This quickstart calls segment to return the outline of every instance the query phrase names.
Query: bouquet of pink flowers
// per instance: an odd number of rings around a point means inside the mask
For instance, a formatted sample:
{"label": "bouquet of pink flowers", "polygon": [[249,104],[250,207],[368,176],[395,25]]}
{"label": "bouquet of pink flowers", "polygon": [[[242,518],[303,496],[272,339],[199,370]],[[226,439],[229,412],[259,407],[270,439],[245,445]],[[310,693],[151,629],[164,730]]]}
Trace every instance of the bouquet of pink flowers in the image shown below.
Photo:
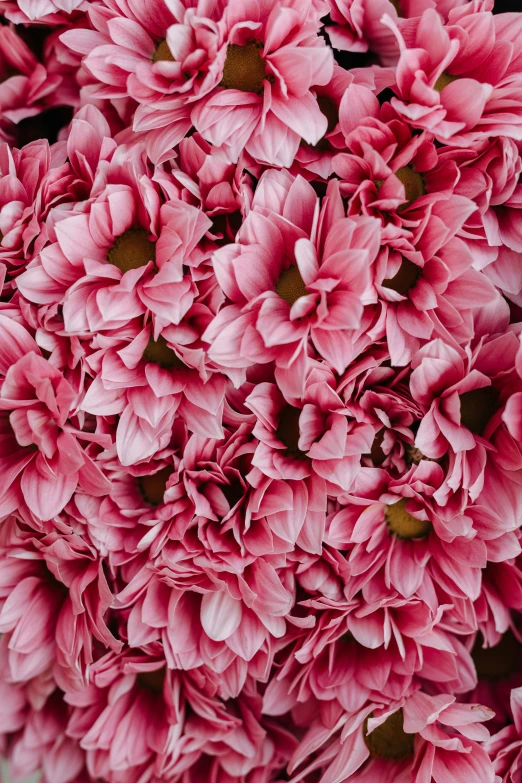
{"label": "bouquet of pink flowers", "polygon": [[45,783],[522,783],[522,10],[494,0],[0,0],[0,747],[15,781],[39,771]]}

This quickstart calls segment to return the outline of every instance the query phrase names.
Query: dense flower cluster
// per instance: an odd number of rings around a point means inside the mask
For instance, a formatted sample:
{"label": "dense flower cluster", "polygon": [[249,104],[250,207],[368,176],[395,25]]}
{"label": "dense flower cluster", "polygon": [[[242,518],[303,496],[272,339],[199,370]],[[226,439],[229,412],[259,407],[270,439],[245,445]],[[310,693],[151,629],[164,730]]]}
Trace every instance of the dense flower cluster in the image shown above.
{"label": "dense flower cluster", "polygon": [[522,16],[488,0],[0,0],[0,748],[16,780],[39,770],[46,783],[522,783]]}

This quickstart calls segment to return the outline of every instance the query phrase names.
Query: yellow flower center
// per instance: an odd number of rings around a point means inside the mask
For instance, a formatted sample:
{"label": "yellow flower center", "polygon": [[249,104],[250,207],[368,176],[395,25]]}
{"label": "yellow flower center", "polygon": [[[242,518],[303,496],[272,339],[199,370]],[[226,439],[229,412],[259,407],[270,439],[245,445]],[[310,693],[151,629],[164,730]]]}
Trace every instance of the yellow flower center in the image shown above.
{"label": "yellow flower center", "polygon": [[438,78],[435,83],[433,87],[436,91],[440,93],[447,86],[459,78],[450,74],[443,72]]}
{"label": "yellow flower center", "polygon": [[244,45],[228,44],[221,85],[227,89],[234,89],[258,94],[262,92],[265,76],[265,61],[259,52],[263,45],[255,40]]}
{"label": "yellow flower center", "polygon": [[510,629],[502,637],[499,643],[493,647],[487,648],[483,647],[483,637],[479,633],[472,651],[472,656],[476,669],[478,677],[491,680],[499,679],[509,675],[519,668],[522,647]]}
{"label": "yellow flower center", "polygon": [[405,196],[408,206],[426,193],[424,182],[422,175],[410,166],[406,166],[398,169],[395,173],[395,175],[404,186],[405,190]]}
{"label": "yellow flower center", "polygon": [[432,526],[428,520],[422,520],[415,517],[406,511],[407,498],[402,498],[397,502],[386,506],[385,513],[385,520],[390,532],[402,539],[411,539],[425,537],[430,533]]}
{"label": "yellow flower center", "polygon": [[474,434],[478,435],[482,435],[486,426],[498,407],[499,394],[497,390],[491,386],[471,390],[460,395],[460,405],[461,425],[465,427]]}
{"label": "yellow flower center", "polygon": [[367,725],[368,719],[364,722],[363,731],[364,740],[372,756],[376,758],[385,760],[396,761],[412,757],[414,752],[414,735],[405,732],[403,726],[403,713],[401,708],[398,711],[392,714],[379,726],[367,735]]}
{"label": "yellow flower center", "polygon": [[167,43],[166,39],[162,39],[158,44],[153,56],[153,63],[160,61],[174,61],[174,58]]}
{"label": "yellow flower center", "polygon": [[287,269],[282,272],[276,285],[276,291],[279,296],[292,306],[300,297],[308,295],[308,292],[297,265],[293,264]]}
{"label": "yellow flower center", "polygon": [[136,229],[129,229],[117,238],[112,248],[110,248],[107,254],[107,261],[117,267],[124,273],[132,269],[140,268],[146,265],[151,260],[155,262],[155,242],[151,241],[146,230],[142,228]]}
{"label": "yellow flower center", "polygon": [[179,368],[185,368],[184,363],[169,346],[165,338],[160,334],[157,341],[150,339],[143,353],[143,358],[147,361],[151,363],[157,364],[166,369]]}
{"label": "yellow flower center", "polygon": [[173,471],[173,466],[168,466],[155,473],[150,475],[146,475],[139,477],[139,486],[144,499],[151,505],[156,506],[163,503],[167,483],[169,478]]}
{"label": "yellow flower center", "polygon": [[383,280],[382,285],[402,295],[406,295],[410,289],[414,287],[421,275],[422,269],[407,258],[403,258],[401,265],[396,273],[392,278]]}

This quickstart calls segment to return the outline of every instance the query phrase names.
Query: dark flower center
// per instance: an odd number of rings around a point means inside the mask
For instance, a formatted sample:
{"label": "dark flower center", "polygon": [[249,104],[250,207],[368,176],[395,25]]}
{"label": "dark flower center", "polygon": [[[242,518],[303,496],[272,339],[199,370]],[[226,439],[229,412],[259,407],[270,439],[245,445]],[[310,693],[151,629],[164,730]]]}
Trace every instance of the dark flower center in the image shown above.
{"label": "dark flower center", "polygon": [[158,44],[154,53],[153,58],[153,63],[160,61],[169,61],[173,62],[174,58],[167,43],[166,39],[162,39]]}
{"label": "dark flower center", "polygon": [[167,483],[169,478],[173,471],[173,466],[168,466],[153,474],[139,477],[139,484],[141,492],[145,500],[151,505],[156,506],[163,503]]}
{"label": "dark flower center", "polygon": [[405,732],[403,726],[403,714],[401,709],[391,715],[379,726],[367,735],[367,719],[364,724],[363,732],[364,740],[372,756],[379,759],[394,761],[400,760],[412,757],[414,752],[414,735]]}
{"label": "dark flower center", "polygon": [[320,110],[327,119],[327,127],[326,134],[312,147],[319,150],[326,150],[330,148],[330,143],[325,136],[333,130],[339,121],[338,109],[336,103],[329,97],[325,95],[319,95],[317,98],[317,102]]}
{"label": "dark flower center", "polygon": [[300,297],[308,295],[308,292],[297,265],[293,264],[287,269],[282,272],[276,285],[276,291],[279,296],[292,306]]}
{"label": "dark flower center", "polygon": [[370,452],[370,456],[374,465],[381,465],[385,460],[387,455],[383,452],[382,445],[385,434],[385,428],[383,428],[375,435]]}
{"label": "dark flower center", "polygon": [[425,537],[430,533],[432,526],[428,520],[422,520],[415,517],[406,510],[407,499],[403,498],[397,502],[386,506],[385,511],[385,520],[390,532],[402,539],[409,539]]}
{"label": "dark flower center", "polygon": [[433,87],[436,91],[440,93],[447,86],[459,78],[451,75],[444,72],[438,77]]}
{"label": "dark flower center", "polygon": [[435,461],[428,458],[413,444],[406,444],[405,449],[405,456],[407,464],[414,464],[418,465],[422,460]]}
{"label": "dark flower center", "polygon": [[107,261],[117,267],[124,273],[132,269],[137,269],[147,265],[150,260],[155,261],[155,242],[151,241],[146,230],[142,228],[132,229],[127,230],[123,234],[116,238],[115,244],[110,249],[107,254]]}
{"label": "dark flower center", "polygon": [[259,52],[263,45],[255,40],[244,45],[228,44],[221,85],[227,89],[233,89],[260,94],[264,88],[262,84],[265,77],[265,61]]}
{"label": "dark flower center", "polygon": [[9,129],[9,133],[12,130],[15,137],[15,145],[19,148],[36,140],[47,139],[51,145],[55,143],[61,130],[69,125],[73,117],[73,111],[72,107],[64,106],[56,106],[45,110],[33,117],[27,117]]}
{"label": "dark flower center", "polygon": [[327,129],[327,133],[332,131],[336,126],[339,121],[338,109],[336,104],[329,96],[323,95],[319,95],[317,98],[317,102],[320,110],[327,119],[328,123]]}
{"label": "dark flower center", "polygon": [[11,66],[7,66],[2,72],[0,76],[0,83],[2,83],[6,81],[10,78],[20,73],[18,70]]}
{"label": "dark flower center", "polygon": [[185,367],[183,362],[169,346],[165,338],[160,334],[157,341],[150,339],[143,353],[143,358],[147,361],[158,365],[165,369],[169,369],[176,368],[180,369]]}
{"label": "dark flower center", "polygon": [[232,480],[229,484],[220,485],[220,488],[226,499],[231,509],[243,498],[245,491],[240,480],[236,478]]}
{"label": "dark flower center", "polygon": [[382,280],[382,286],[393,290],[402,295],[406,295],[410,289],[414,287],[421,275],[422,269],[407,258],[403,258],[401,265],[395,275],[391,278]]}
{"label": "dark flower center", "polygon": [[478,634],[472,652],[472,656],[476,669],[478,677],[491,680],[499,679],[508,676],[516,670],[520,660],[521,646],[511,630],[508,630],[502,637],[499,643],[493,647],[483,647],[483,638],[481,634]]}
{"label": "dark flower center", "polygon": [[290,405],[285,405],[281,412],[278,427],[276,431],[276,436],[286,447],[288,453],[297,456],[304,456],[304,452],[299,449],[298,444],[300,435],[299,426],[299,420],[302,410]]}
{"label": "dark flower center", "polygon": [[242,216],[240,210],[230,213],[222,213],[215,215],[212,219],[212,233],[216,235],[222,235],[223,239],[217,239],[216,243],[220,245],[224,245],[235,241],[235,237],[241,226],[242,222]]}
{"label": "dark flower center", "polygon": [[404,186],[405,190],[405,196],[408,206],[426,193],[424,182],[422,175],[410,166],[406,166],[398,169],[395,173],[395,175]]}
{"label": "dark flower center", "polygon": [[154,671],[146,672],[140,672],[137,676],[137,682],[139,686],[153,693],[160,694],[162,693],[166,674],[166,670],[165,667]]}
{"label": "dark flower center", "polygon": [[461,425],[465,427],[474,434],[478,435],[482,435],[488,423],[498,406],[499,393],[492,385],[469,391],[460,395],[460,405]]}

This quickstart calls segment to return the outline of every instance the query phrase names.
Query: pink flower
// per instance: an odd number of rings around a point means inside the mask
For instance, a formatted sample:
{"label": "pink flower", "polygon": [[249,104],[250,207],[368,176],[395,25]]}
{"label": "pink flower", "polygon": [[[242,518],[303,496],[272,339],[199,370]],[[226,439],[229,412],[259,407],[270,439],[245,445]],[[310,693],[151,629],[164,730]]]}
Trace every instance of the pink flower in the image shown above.
{"label": "pink flower", "polygon": [[42,709],[30,711],[22,731],[17,734],[11,743],[9,751],[9,773],[14,777],[28,776],[42,769],[44,777],[42,781],[56,781],[56,783],[78,783],[85,761],[84,753],[74,740],[66,736],[65,732],[67,725],[67,708],[60,693],[57,689],[48,699]]}
{"label": "pink flower", "polygon": [[[395,38],[389,28],[383,24],[382,18],[385,13],[397,24],[400,18],[408,18],[420,16],[426,9],[433,8],[446,21],[450,11],[466,4],[466,0],[327,0],[330,7],[330,18],[334,24],[326,28],[331,43],[334,48],[359,53],[368,52],[379,57],[380,62],[384,65],[395,65],[399,55],[399,49]],[[492,0],[486,0],[487,6],[492,6]]]}
{"label": "pink flower", "polygon": [[[210,344],[209,355],[216,363],[229,368],[245,368],[253,362],[263,363],[275,361],[277,367],[276,376],[291,396],[300,396],[308,363],[309,343],[341,373],[354,355],[356,341],[364,331],[364,309],[369,281],[369,268],[378,250],[379,230],[377,222],[368,218],[346,219],[337,189],[332,186],[318,215],[319,203],[312,188],[300,177],[293,179],[288,174],[268,172],[257,188],[252,210],[244,223],[236,243],[220,249],[213,255],[217,279],[231,303],[222,308],[203,336]],[[280,184],[284,187],[285,196],[277,212],[270,192]]]}
{"label": "pink flower", "polygon": [[[510,431],[514,421],[511,412],[519,393],[515,365],[518,342],[514,335],[509,333],[486,340],[473,351],[458,349],[437,339],[420,349],[412,363],[413,370],[410,382],[411,393],[424,412],[415,441],[417,448],[427,457],[438,459],[446,453],[450,454],[449,487],[465,486],[474,500],[484,487],[486,504],[498,482],[509,481],[509,472],[520,468],[519,448],[513,443]],[[498,466],[485,471],[487,459]],[[513,507],[513,520],[517,513]]]}
{"label": "pink flower", "polygon": [[495,546],[504,547],[505,556],[518,554],[519,546],[509,521],[501,525],[498,515],[479,506],[463,508],[462,498],[455,497],[447,506],[439,506],[435,499],[445,477],[440,465],[423,460],[398,479],[393,481],[382,471],[362,469],[349,497],[350,503],[341,507],[329,520],[325,539],[333,546],[346,552],[346,593],[353,598],[361,588],[370,590],[372,580],[386,591],[395,591],[407,598],[418,592],[422,596],[436,584],[450,595],[477,599],[481,587],[481,569],[485,567],[490,550],[492,559],[496,561]]}
{"label": "pink flower", "polygon": [[127,779],[136,783],[146,764],[159,771],[162,755],[166,752],[169,730],[178,724],[177,735],[184,715],[179,713],[179,704],[175,703],[174,688],[169,691],[162,661],[156,656],[134,655],[127,653],[122,655],[109,654],[99,659],[91,669],[90,683],[77,693],[67,693],[65,699],[71,706],[71,714],[68,722],[67,733],[76,740],[86,753],[87,767],[91,776],[116,781],[118,775],[125,774]]}
{"label": "pink flower", "polygon": [[384,224],[391,223],[399,226],[414,227],[426,216],[437,201],[451,202],[458,214],[468,217],[471,202],[452,196],[460,177],[457,163],[450,158],[445,160],[435,146],[432,134],[427,132],[415,134],[387,103],[381,108],[376,97],[368,87],[354,83],[345,91],[340,108],[340,127],[344,135],[347,150],[337,153],[332,162],[334,171],[341,179],[340,188],[342,195],[349,199],[348,215],[368,214],[380,218]]}
{"label": "pink flower", "polygon": [[[397,20],[398,16],[395,4],[390,0],[370,0],[366,2],[359,0],[327,0],[330,7],[330,18],[333,24],[326,27],[327,32],[332,46],[336,49],[360,53],[371,51],[377,55],[383,65],[394,65],[398,57],[398,50],[397,43],[389,29],[383,25],[381,19],[384,14],[388,14],[392,19]],[[427,8],[430,4],[430,0],[426,0]]]}
{"label": "pink flower", "polygon": [[318,34],[320,25],[319,15],[311,0],[298,4],[293,0],[287,0],[284,6],[272,1],[261,7],[256,0],[247,3],[232,1],[226,6],[201,0],[195,7],[173,4],[156,3],[154,14],[146,15],[129,7],[93,9],[89,13],[98,33],[88,37],[79,29],[65,33],[62,38],[71,48],[85,55],[85,67],[105,85],[97,92],[105,98],[119,98],[128,93],[140,104],[134,118],[134,130],[150,132],[155,161],[180,141],[192,125],[212,144],[225,147],[231,157],[237,158],[244,147],[256,160],[279,165],[291,165],[302,137],[311,144],[317,143],[327,130],[327,121],[311,91],[314,86],[327,84],[332,76],[333,56]]}
{"label": "pink flower", "polygon": [[63,305],[64,327],[69,334],[88,334],[100,329],[120,329],[133,319],[143,316],[149,309],[162,324],[179,323],[190,308],[198,290],[190,274],[185,274],[183,266],[196,266],[202,261],[204,252],[198,245],[211,222],[199,209],[177,200],[162,203],[157,189],[146,176],[138,184],[108,184],[97,197],[87,204],[87,210],[63,219],[55,227],[56,241],[42,250],[17,280],[17,286],[26,298],[40,305]]}
{"label": "pink flower", "polygon": [[327,84],[332,77],[333,59],[331,52],[319,36],[319,15],[312,0],[286,0],[283,5],[273,0],[261,6],[256,0],[230,0],[223,16],[223,41],[217,53],[216,85],[220,82],[208,95],[197,102],[191,114],[192,121],[201,134],[215,146],[224,146],[235,159],[243,148],[256,160],[278,166],[290,166],[295,156],[301,139],[314,145],[327,133],[328,123],[312,91],[313,87]]}
{"label": "pink flower", "polygon": [[90,196],[98,170],[112,154],[116,145],[110,137],[110,129],[102,114],[92,106],[87,106],[80,110],[72,122],[67,143],[50,147],[46,141],[35,141],[19,150],[4,144],[0,147],[0,177],[1,185],[0,208],[0,258],[14,273],[21,266],[26,264],[49,240],[53,233],[53,223],[69,211],[71,203]]}
{"label": "pink flower", "polygon": [[83,433],[69,421],[75,410],[77,395],[61,373],[42,357],[39,348],[25,329],[14,321],[0,314],[0,328],[2,336],[0,407],[2,411],[2,462],[4,466],[0,484],[0,494],[4,506],[13,511],[22,498],[34,514],[45,520],[51,519],[62,510],[79,484],[95,495],[102,495],[109,491],[108,482],[80,442],[97,439],[88,433]]}
{"label": "pink flower", "polygon": [[3,4],[2,9],[7,19],[17,24],[24,24],[33,23],[55,25],[60,24],[66,21],[67,17],[77,11],[82,11],[86,10],[88,6],[86,0],[15,0],[7,0]]}
{"label": "pink flower", "polygon": [[373,426],[348,419],[348,412],[332,386],[333,377],[329,372],[318,369],[311,372],[307,381],[302,407],[297,407],[288,403],[274,384],[259,384],[244,403],[255,413],[257,420],[253,433],[259,440],[252,462],[263,473],[273,479],[290,479],[299,480],[315,474],[332,485],[334,491],[349,491],[359,470],[361,454],[369,451],[374,437]]}
{"label": "pink flower", "polygon": [[378,587],[373,594],[370,587],[358,598],[336,600],[321,596],[302,602],[317,621],[311,628],[305,626],[294,634],[291,650],[279,672],[271,681],[265,693],[264,712],[277,715],[291,710],[295,714],[312,704],[325,715],[332,706],[354,713],[364,707],[367,700],[395,700],[411,694],[412,686],[420,676],[433,683],[435,688],[451,686],[453,692],[466,692],[475,684],[469,652],[458,639],[444,629],[451,615],[450,606],[432,606],[417,596],[407,599],[394,595],[383,598]]}
{"label": "pink flower", "polygon": [[[473,3],[449,12],[449,25],[444,25],[435,10],[429,9],[407,25],[396,26],[389,16],[385,23],[395,32],[401,52],[397,66],[395,91],[396,96],[391,99],[392,106],[412,127],[430,130],[441,141],[467,147],[475,141],[489,137],[503,135],[516,139],[521,139],[522,110],[519,105],[520,75],[518,60],[520,53],[519,36],[520,18],[507,15],[494,16],[485,10],[474,14]],[[504,53],[500,58],[496,55],[500,50]]]}
{"label": "pink flower", "polygon": [[119,650],[121,646],[106,626],[106,613],[113,599],[102,566],[94,550],[75,535],[61,537],[56,533],[27,537],[27,527],[10,518],[4,522],[2,552],[5,564],[1,587],[1,600],[0,625],[6,650],[6,663],[11,681],[27,683],[29,696],[35,705],[39,703],[43,692],[46,698],[54,688],[54,677],[62,689],[76,689],[82,686],[88,664],[92,663],[96,646],[100,643],[107,648]]}
{"label": "pink flower", "polygon": [[[292,777],[293,783],[303,780],[308,771],[323,768],[323,783],[340,783],[344,780],[400,780],[409,777],[417,783],[431,778],[439,783],[450,783],[460,777],[480,783],[495,783],[495,775],[492,763],[480,742],[488,739],[490,733],[482,723],[492,717],[492,712],[481,705],[457,704],[453,696],[446,694],[432,696],[417,690],[401,702],[380,706],[371,703],[352,715],[341,715],[334,725],[327,728],[313,723],[289,766],[292,771],[303,762],[305,755],[320,744],[327,743],[325,749],[301,772]],[[342,730],[332,742],[329,737]]]}
{"label": "pink flower", "polygon": [[[193,431],[204,437],[223,437],[222,421],[227,378],[222,374],[207,368],[198,337],[211,319],[204,307],[195,305],[179,328],[169,327],[156,336],[149,325],[140,330],[129,328],[126,341],[114,338],[114,345],[104,351],[100,371],[89,387],[80,407],[85,411],[97,416],[120,414],[116,436],[118,455],[124,466],[150,459],[157,451],[169,446],[175,417],[182,418]],[[93,367],[95,373],[98,369],[101,357],[99,352]]]}
{"label": "pink flower", "polygon": [[514,722],[506,726],[492,736],[485,746],[492,760],[495,772],[503,783],[515,783],[519,775],[522,761],[520,756],[522,749],[522,687],[512,689],[510,702],[512,718]]}
{"label": "pink flower", "polygon": [[11,27],[1,26],[0,31],[0,139],[11,140],[16,136],[16,124],[22,120],[36,115],[45,107],[62,80],[60,76],[48,74],[45,68]]}

